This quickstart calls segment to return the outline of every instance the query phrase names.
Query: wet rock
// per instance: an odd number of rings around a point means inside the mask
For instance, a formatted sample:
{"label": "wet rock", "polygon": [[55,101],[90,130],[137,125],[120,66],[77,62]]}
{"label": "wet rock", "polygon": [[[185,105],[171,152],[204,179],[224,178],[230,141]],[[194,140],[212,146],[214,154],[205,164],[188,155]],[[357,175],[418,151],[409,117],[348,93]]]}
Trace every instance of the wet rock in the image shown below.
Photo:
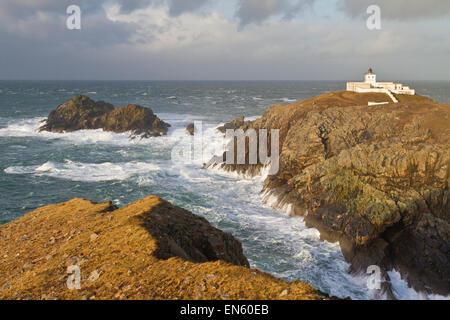
{"label": "wet rock", "polygon": [[195,132],[195,126],[192,122],[192,124],[190,124],[186,127],[186,131],[189,135],[194,136]]}
{"label": "wet rock", "polygon": [[245,118],[242,116],[233,121],[225,124],[226,125],[217,128],[217,130],[218,130],[223,133],[226,133],[226,130],[234,130],[242,128],[246,123],[249,124],[252,122],[245,122]]}
{"label": "wet rock", "polygon": [[161,120],[155,115],[151,109],[136,105],[130,105],[117,109],[112,105],[102,101],[95,102],[87,96],[77,95],[72,99],[61,105],[55,110],[51,112],[44,124],[41,126],[40,131],[46,131],[62,133],[81,130],[98,129],[119,133],[130,132],[135,136],[139,136],[143,138],[155,137],[167,134],[170,125]]}

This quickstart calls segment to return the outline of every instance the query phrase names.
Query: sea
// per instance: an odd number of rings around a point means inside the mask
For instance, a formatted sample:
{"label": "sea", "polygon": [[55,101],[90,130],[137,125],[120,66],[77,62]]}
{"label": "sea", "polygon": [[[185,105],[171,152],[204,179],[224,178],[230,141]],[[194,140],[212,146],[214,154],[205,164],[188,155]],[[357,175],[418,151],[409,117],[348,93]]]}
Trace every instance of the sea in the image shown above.
{"label": "sea", "polygon": [[[97,202],[111,201],[121,207],[147,196],[156,195],[207,219],[212,225],[231,234],[242,242],[245,254],[252,267],[287,280],[305,280],[323,292],[342,298],[363,299],[379,298],[375,291],[367,289],[368,275],[353,276],[348,273],[349,264],[344,260],[338,244],[321,241],[318,230],[307,228],[301,217],[291,217],[285,213],[274,210],[262,202],[262,190],[264,175],[252,178],[216,170],[205,170],[200,163],[173,161],[172,149],[187,139],[185,127],[192,122],[202,123],[205,145],[217,143],[222,136],[215,128],[240,116],[252,119],[262,116],[265,110],[275,104],[288,104],[310,98],[324,93],[344,90],[345,81],[304,81],[254,82],[216,81],[212,82],[188,81],[0,81],[0,225],[19,218],[28,212],[45,205],[67,201],[75,197],[84,198]],[[103,100],[120,107],[129,104],[138,104],[150,108],[163,120],[173,125],[167,136],[149,139],[130,139],[130,133],[121,134],[92,130],[64,133],[38,132],[38,128],[51,111],[77,94],[87,95],[94,100]],[[450,82],[424,81],[405,82],[421,94],[443,103],[450,103]],[[390,274],[395,296],[399,299],[445,299],[449,297],[419,293],[411,289],[396,270],[391,270]]]}

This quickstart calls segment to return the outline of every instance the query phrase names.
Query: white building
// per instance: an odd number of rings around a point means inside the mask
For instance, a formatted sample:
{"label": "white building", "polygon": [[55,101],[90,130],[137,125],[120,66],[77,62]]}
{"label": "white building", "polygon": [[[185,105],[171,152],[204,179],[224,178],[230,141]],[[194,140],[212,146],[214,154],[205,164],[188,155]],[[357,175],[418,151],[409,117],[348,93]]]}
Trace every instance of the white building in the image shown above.
{"label": "white building", "polygon": [[403,85],[399,83],[389,82],[376,82],[376,74],[373,73],[372,69],[369,69],[368,73],[364,76],[364,82],[347,82],[347,91],[351,91],[361,93],[367,93],[371,92],[384,93],[388,95],[392,99],[394,103],[398,103],[398,101],[393,94],[398,94],[415,95],[415,90],[414,90],[407,86],[403,86]]}

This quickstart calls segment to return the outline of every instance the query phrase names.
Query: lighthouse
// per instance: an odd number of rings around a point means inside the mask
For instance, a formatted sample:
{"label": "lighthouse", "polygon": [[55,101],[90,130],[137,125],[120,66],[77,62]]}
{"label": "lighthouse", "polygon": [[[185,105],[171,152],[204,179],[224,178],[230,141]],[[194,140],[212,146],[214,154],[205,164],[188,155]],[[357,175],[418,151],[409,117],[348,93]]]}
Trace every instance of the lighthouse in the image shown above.
{"label": "lighthouse", "polygon": [[375,75],[372,69],[373,68],[369,68],[368,72],[369,73],[365,74],[364,82],[375,86],[377,82],[376,79],[376,73]]}
{"label": "lighthouse", "polygon": [[359,93],[384,93],[388,95],[394,103],[398,103],[397,98],[393,95],[398,94],[411,95],[415,95],[415,90],[410,88],[409,86],[404,86],[400,83],[388,82],[377,82],[377,77],[372,68],[369,68],[368,72],[364,76],[364,82],[347,82],[347,91],[351,91]]}

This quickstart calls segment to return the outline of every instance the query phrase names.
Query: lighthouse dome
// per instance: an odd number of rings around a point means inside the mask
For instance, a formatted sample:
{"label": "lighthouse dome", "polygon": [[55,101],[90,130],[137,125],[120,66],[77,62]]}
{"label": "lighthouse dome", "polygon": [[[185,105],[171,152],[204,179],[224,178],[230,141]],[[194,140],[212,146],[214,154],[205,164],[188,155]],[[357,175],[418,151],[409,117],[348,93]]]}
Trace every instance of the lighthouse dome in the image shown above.
{"label": "lighthouse dome", "polygon": [[369,83],[370,84],[375,85],[377,81],[376,80],[376,74],[373,73],[373,69],[371,68],[369,68],[368,72],[365,76],[364,81],[365,79],[365,83]]}

